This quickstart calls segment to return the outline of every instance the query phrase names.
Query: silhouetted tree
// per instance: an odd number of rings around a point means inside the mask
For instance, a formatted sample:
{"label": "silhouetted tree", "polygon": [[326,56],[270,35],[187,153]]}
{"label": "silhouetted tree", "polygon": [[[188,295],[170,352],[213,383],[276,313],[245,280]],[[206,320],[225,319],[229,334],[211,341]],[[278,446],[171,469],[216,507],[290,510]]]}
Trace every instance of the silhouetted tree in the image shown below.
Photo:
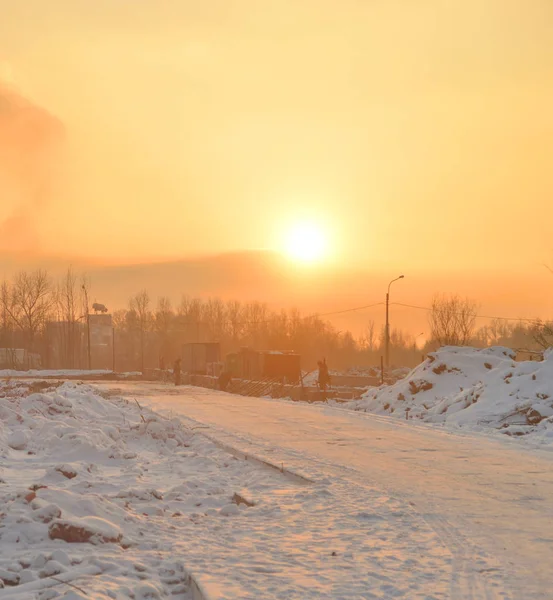
{"label": "silhouetted tree", "polygon": [[144,346],[145,334],[151,323],[151,314],[149,308],[150,302],[150,298],[146,290],[142,290],[130,299],[129,304],[130,311],[134,313],[140,338],[140,362],[141,372],[144,373]]}
{"label": "silhouetted tree", "polygon": [[442,346],[448,345],[459,346],[463,346],[469,344],[472,338],[474,332],[476,319],[476,304],[472,301],[468,299],[463,299],[456,295],[448,297],[444,295],[440,296],[438,295],[433,298],[429,320],[432,340]]}

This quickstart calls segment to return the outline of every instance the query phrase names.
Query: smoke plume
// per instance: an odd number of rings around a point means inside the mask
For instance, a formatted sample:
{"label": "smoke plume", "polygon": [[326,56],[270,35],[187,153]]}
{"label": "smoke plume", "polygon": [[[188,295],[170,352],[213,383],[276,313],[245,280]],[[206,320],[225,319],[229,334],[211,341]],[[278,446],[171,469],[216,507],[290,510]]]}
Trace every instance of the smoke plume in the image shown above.
{"label": "smoke plume", "polygon": [[27,253],[37,250],[40,243],[37,225],[41,212],[51,199],[56,181],[60,156],[59,152],[64,134],[63,124],[47,111],[24,97],[0,81],[0,210],[0,251],[11,253]]}

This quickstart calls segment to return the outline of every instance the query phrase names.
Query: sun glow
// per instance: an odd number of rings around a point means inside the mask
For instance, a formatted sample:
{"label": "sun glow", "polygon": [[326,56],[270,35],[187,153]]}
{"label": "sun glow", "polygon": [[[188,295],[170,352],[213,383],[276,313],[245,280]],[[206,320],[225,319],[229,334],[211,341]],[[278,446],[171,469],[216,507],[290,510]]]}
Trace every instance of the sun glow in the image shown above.
{"label": "sun glow", "polygon": [[293,259],[298,261],[309,262],[320,260],[326,255],[328,249],[327,238],[322,227],[315,223],[311,222],[301,222],[296,224],[288,231],[285,242],[285,248],[288,255]]}

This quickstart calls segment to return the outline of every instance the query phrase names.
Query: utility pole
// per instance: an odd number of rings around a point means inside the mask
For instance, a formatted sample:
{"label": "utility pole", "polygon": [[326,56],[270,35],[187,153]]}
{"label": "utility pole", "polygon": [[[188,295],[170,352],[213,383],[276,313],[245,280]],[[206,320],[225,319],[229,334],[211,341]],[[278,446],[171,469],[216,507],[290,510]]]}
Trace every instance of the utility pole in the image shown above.
{"label": "utility pole", "polygon": [[389,296],[390,288],[391,284],[400,279],[404,279],[404,275],[400,275],[400,276],[393,280],[389,283],[388,288],[386,295],[386,313],[385,336],[385,365],[388,370],[389,367],[389,354],[390,338],[389,315]]}
{"label": "utility pole", "polygon": [[91,370],[91,349],[90,328],[89,311],[88,296],[88,292],[85,284],[83,283],[82,288],[85,298],[85,305],[87,324],[87,342],[88,364],[88,370]]}
{"label": "utility pole", "polygon": [[88,370],[91,370],[91,347],[90,328],[90,322],[89,318],[90,316],[88,312],[87,313],[87,331],[88,351]]}
{"label": "utility pole", "polygon": [[386,310],[385,333],[385,364],[386,368],[389,368],[389,346],[390,342],[389,327],[389,290],[386,294]]}

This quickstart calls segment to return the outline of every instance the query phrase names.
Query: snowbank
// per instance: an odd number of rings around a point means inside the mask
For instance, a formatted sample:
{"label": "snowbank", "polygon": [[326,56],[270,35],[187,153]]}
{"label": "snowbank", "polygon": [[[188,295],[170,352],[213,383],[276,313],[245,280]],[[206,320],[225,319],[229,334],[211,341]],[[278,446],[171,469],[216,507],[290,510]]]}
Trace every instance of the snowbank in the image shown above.
{"label": "snowbank", "polygon": [[[334,370],[330,370],[329,373],[331,377],[341,376],[366,377],[381,378],[381,371],[379,367],[352,367],[344,371]],[[385,379],[388,384],[393,383],[407,375],[411,370],[407,367],[399,367],[389,370],[385,375]],[[316,385],[318,380],[318,370],[314,370],[303,374],[303,384],[307,386]]]}
{"label": "snowbank", "polygon": [[129,378],[142,377],[142,372],[128,372],[120,373],[110,370],[85,370],[71,369],[49,370],[29,370],[25,371],[10,369],[0,369],[0,378],[54,378],[77,379],[98,379],[111,378],[124,379]]}
{"label": "snowbank", "polygon": [[0,370],[0,377],[71,377],[94,376],[102,376],[114,373],[110,370],[81,370],[73,369],[51,370],[34,370],[34,369],[25,371],[10,369]]}
{"label": "snowbank", "polygon": [[508,435],[525,436],[540,443],[553,445],[553,351],[547,352],[541,362],[531,361],[515,362],[513,353],[509,348],[497,347],[482,349],[463,347],[445,347],[436,352],[404,378],[393,385],[370,390],[359,400],[348,404],[352,409],[391,415],[403,419],[417,419],[434,423],[440,423],[479,430],[495,429]]}
{"label": "snowbank", "polygon": [[229,456],[207,440],[184,427],[180,420],[163,417],[139,406],[136,401],[102,394],[95,388],[74,382],[9,381],[0,383],[0,596],[17,600],[67,598],[76,591],[62,582],[72,582],[95,599],[120,598],[191,598],[188,573],[173,549],[185,539],[197,551],[201,540],[193,531],[208,513],[213,520],[228,519],[246,510],[231,503],[233,494],[243,486],[244,476],[254,468],[240,461],[229,461]]}

